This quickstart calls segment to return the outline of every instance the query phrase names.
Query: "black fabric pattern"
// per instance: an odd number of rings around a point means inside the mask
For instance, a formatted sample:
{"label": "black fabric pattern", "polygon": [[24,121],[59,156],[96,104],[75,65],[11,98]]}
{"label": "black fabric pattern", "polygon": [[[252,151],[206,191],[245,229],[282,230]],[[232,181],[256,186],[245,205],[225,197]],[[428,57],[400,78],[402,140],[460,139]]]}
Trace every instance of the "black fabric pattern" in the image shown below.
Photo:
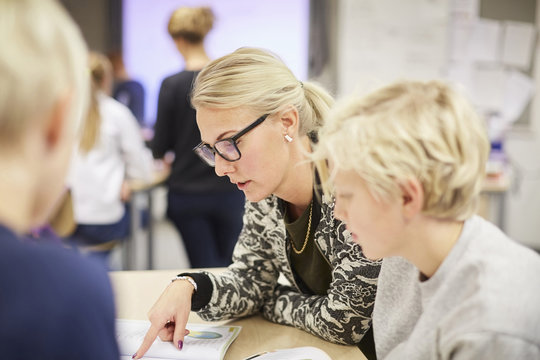
{"label": "black fabric pattern", "polygon": [[180,276],[189,276],[194,280],[197,285],[197,291],[193,293],[191,307],[191,311],[196,311],[200,310],[203,306],[207,305],[210,300],[212,293],[213,288],[212,283],[209,278],[207,274],[194,272],[194,273],[185,272],[177,275]]}

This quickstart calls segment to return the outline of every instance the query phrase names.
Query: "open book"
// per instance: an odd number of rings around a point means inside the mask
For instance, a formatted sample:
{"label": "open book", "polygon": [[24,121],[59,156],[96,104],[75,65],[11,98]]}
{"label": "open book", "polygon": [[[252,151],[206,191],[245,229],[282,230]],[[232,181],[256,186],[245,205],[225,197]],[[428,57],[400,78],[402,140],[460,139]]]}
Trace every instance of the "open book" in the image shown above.
{"label": "open book", "polygon": [[275,350],[252,355],[243,360],[332,360],[329,355],[322,350],[315,347],[307,346],[305,347],[300,347],[284,349]]}
{"label": "open book", "polygon": [[[204,360],[222,360],[229,346],[237,337],[241,329],[241,326],[220,326],[188,323],[186,327],[191,333],[185,336],[183,349],[180,351],[170,342],[161,341],[158,337],[143,358],[149,360],[155,359]],[[131,360],[133,355],[139,348],[150,325],[150,321],[116,319],[116,334],[122,360]]]}

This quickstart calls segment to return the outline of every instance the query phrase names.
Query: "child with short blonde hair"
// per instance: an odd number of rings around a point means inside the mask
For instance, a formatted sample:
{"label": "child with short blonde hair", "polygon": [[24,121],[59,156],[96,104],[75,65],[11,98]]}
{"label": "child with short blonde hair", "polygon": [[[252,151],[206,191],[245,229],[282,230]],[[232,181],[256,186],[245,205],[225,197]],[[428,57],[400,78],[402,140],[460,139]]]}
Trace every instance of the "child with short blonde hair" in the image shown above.
{"label": "child with short blonde hair", "polygon": [[481,189],[489,147],[484,124],[464,97],[444,83],[436,81],[426,82],[402,81],[380,89],[363,98],[353,98],[341,106],[336,107],[321,130],[319,145],[312,157],[326,177],[326,190],[335,192],[336,199],[335,216],[345,222],[354,240],[360,244],[365,255],[372,259],[384,258],[378,285],[373,320],[374,335],[378,358],[399,359],[475,359],[540,358],[540,284],[535,280],[540,272],[540,257],[534,252],[512,241],[492,224],[475,215],[476,203]]}

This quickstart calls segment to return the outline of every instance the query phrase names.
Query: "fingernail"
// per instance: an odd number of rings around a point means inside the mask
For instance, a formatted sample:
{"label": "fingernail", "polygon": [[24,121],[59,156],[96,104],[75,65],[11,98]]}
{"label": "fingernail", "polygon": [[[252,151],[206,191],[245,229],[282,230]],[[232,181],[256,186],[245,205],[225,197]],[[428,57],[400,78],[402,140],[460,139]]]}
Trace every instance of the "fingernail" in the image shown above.
{"label": "fingernail", "polygon": [[178,346],[179,350],[182,350],[183,346],[183,341],[181,340],[178,341]]}
{"label": "fingernail", "polygon": [[132,354],[132,359],[135,359],[136,355],[137,356],[136,352],[133,356]]}

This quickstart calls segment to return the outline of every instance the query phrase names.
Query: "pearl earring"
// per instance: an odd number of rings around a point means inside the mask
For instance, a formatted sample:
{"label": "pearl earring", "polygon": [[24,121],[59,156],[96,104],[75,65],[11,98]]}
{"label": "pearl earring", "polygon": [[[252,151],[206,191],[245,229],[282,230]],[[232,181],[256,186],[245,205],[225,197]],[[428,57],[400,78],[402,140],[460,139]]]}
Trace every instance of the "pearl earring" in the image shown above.
{"label": "pearl earring", "polygon": [[291,137],[287,134],[285,134],[284,137],[287,141],[288,142],[292,142],[293,138]]}

